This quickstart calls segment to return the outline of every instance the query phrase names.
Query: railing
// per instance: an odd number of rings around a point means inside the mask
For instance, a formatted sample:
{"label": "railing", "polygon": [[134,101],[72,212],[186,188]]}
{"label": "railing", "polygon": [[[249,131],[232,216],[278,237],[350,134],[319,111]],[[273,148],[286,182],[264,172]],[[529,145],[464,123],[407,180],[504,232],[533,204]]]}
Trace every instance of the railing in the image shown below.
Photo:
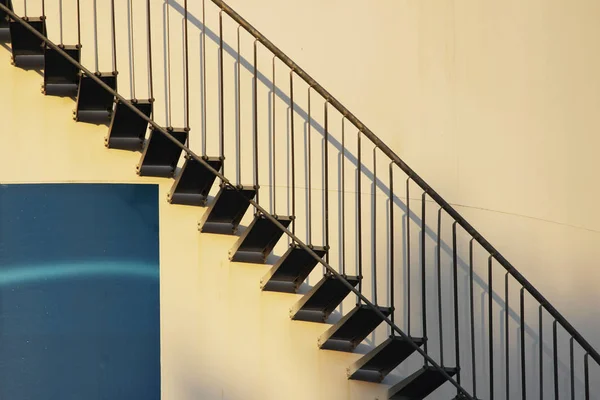
{"label": "railing", "polygon": [[[569,391],[573,400],[580,391],[591,399],[590,358],[600,366],[600,355],[554,307],[480,234],[452,207],[356,117],[303,70],[223,1],[211,0],[218,8],[218,34],[211,34],[218,45],[217,81],[218,103],[218,146],[209,146],[207,100],[207,35],[211,35],[206,24],[205,3],[201,5],[202,20],[198,22],[200,32],[201,100],[201,156],[179,142],[153,118],[148,118],[123,96],[104,84],[95,74],[73,59],[2,4],[0,8],[25,26],[125,105],[218,177],[224,185],[238,189],[243,182],[244,171],[251,170],[253,184],[257,186],[267,177],[268,197],[258,196],[249,203],[320,263],[324,273],[336,276],[356,295],[357,301],[371,307],[386,323],[391,334],[403,336],[412,344],[425,363],[439,369],[464,398],[473,399],[479,396],[510,398],[518,391],[523,399],[532,393],[535,372],[527,361],[528,338],[537,335],[539,370],[535,393],[542,398],[550,391],[544,384],[545,354],[543,335],[550,322],[552,331],[552,389],[557,400],[560,392],[559,377],[561,369],[569,370]],[[194,18],[185,0],[183,7],[167,1],[164,9],[166,14],[165,41],[165,126],[172,125],[171,12],[181,12],[183,18],[184,92],[183,101],[185,128],[190,128],[192,101],[190,94],[189,22]],[[395,272],[399,257],[405,259],[404,284],[406,305],[387,318],[379,310],[378,293],[385,289],[388,305],[395,307],[398,276]],[[233,161],[236,178],[234,182],[205,162],[204,157],[212,150]],[[224,56],[226,50],[235,62],[235,102],[226,106]],[[149,97],[154,99],[151,1],[146,1]],[[251,112],[243,113],[241,72],[243,64],[252,77]],[[313,183],[314,130],[321,136],[321,188]],[[487,293],[487,304],[480,314],[487,315],[486,324],[476,325],[475,286]],[[311,248],[319,240],[332,250],[337,244],[339,269],[334,269],[331,253],[322,260]],[[111,4],[111,38],[113,71],[117,71],[117,30],[114,0]],[[253,37],[252,63],[242,58],[240,27]],[[236,48],[229,47],[225,39],[223,13],[236,23]],[[260,73],[258,43],[271,53],[270,78]],[[559,359],[559,326],[568,336],[568,367],[562,366]],[[285,137],[275,134],[282,115],[275,110],[279,98],[290,111],[283,114],[289,121]],[[267,117],[259,114],[259,80],[270,90]],[[526,293],[537,303],[537,329],[528,328]],[[357,290],[345,280],[349,264],[355,264],[356,275],[364,277]],[[575,365],[576,353],[575,342],[583,351],[583,383],[577,381]],[[282,209],[296,217],[291,229],[287,229],[276,220],[277,211]],[[312,92],[321,96],[323,107],[320,126],[312,109]],[[242,118],[249,115],[252,125],[252,138],[242,138]],[[306,122],[304,146],[298,147],[297,118]],[[518,348],[511,348],[511,319],[518,322]],[[403,249],[397,249],[398,215],[403,214]],[[479,254],[473,243],[478,243],[487,259],[486,270],[477,270]],[[226,115],[232,109],[236,122],[235,132],[226,132]],[[389,278],[377,275],[381,254],[385,255]],[[132,57],[129,67],[132,83],[130,93],[135,99],[136,69]],[[460,366],[465,364],[453,380],[441,367],[448,365]],[[447,253],[450,257],[449,286],[444,286],[444,257]],[[341,131],[335,133],[331,123],[334,109],[341,120]],[[358,131],[350,144],[346,134],[346,121]],[[416,334],[429,339],[422,349],[411,340]],[[306,84],[306,97],[300,96],[295,76]],[[262,168],[260,150],[267,148],[267,173]],[[289,69],[287,74],[276,75],[278,59]],[[348,164],[357,168],[352,184],[348,183]],[[426,215],[434,211],[435,231],[428,227]],[[128,34],[134,36],[133,6],[130,11]],[[363,192],[365,178],[372,183],[371,193],[366,197]],[[418,232],[418,261],[413,251],[414,232]],[[459,273],[464,273],[470,283],[464,288],[459,284]],[[337,148],[339,160],[336,166],[329,153],[331,148]],[[321,192],[321,206],[314,205],[314,191]],[[95,67],[99,73],[99,46],[96,40]],[[289,77],[287,89],[277,81],[281,75]],[[384,242],[379,231],[381,223],[388,225]],[[451,233],[442,229],[444,220],[450,217]],[[266,135],[260,136],[262,121],[270,125]],[[401,184],[405,197],[404,204],[395,191]],[[278,195],[288,200],[285,208],[276,202]],[[395,323],[401,310],[405,329]],[[329,197],[334,191],[339,195],[335,207]],[[371,202],[370,216],[365,213],[364,201]],[[251,149],[251,157],[242,158],[243,148]],[[278,187],[282,174],[287,182],[283,190]],[[346,244],[352,233],[356,250]],[[77,28],[81,27],[79,5],[77,1]],[[383,168],[387,170],[383,181],[376,172]],[[467,244],[461,249],[468,261],[461,259],[459,242]],[[371,263],[370,271],[362,266],[366,257]],[[495,287],[502,287],[504,296],[494,293]],[[508,304],[518,304],[518,312],[511,311]],[[339,232],[333,236],[333,222],[337,222]],[[461,302],[467,305],[468,312],[461,314]],[[499,309],[502,305],[502,318],[493,318]],[[482,339],[477,343],[476,330],[482,331]],[[302,177],[307,185],[304,189],[297,183]],[[494,327],[500,322],[505,326],[503,332]],[[370,243],[364,243],[365,231],[369,233]],[[306,100],[306,113],[298,104]],[[355,198],[349,202],[346,194],[348,190]],[[357,215],[347,212],[354,205]],[[505,283],[501,286],[496,283],[501,276]],[[445,359],[452,352],[450,365]],[[42,0],[43,16],[47,7]],[[504,376],[496,372],[502,366]],[[494,268],[498,263],[505,271]],[[434,271],[427,260],[433,260]],[[332,175],[338,179],[334,187]],[[552,320],[543,320],[546,313]],[[305,163],[297,162],[302,155]],[[298,225],[303,218],[306,226]],[[331,167],[338,166],[337,174]]]}

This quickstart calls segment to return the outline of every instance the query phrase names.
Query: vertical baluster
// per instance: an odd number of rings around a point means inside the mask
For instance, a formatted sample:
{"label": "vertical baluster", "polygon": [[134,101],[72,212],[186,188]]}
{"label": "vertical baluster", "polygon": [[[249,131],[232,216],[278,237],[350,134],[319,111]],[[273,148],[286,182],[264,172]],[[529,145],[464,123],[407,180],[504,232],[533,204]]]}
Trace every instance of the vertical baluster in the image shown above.
{"label": "vertical baluster", "polygon": [[271,208],[273,213],[276,214],[276,149],[276,87],[275,83],[276,77],[276,67],[275,63],[277,57],[273,56],[272,61],[272,86],[271,90],[272,94],[272,129],[271,131],[272,135],[271,139],[272,147],[272,203]]}
{"label": "vertical baluster", "polygon": [[437,287],[438,309],[439,338],[440,352],[440,362],[441,366],[444,366],[444,351],[443,340],[444,332],[443,334],[442,307],[442,294],[441,271],[441,213],[443,209],[439,208],[437,218],[437,247],[436,251],[437,257]]}
{"label": "vertical baluster", "polygon": [[543,308],[540,304],[539,309],[539,350],[538,348],[539,354],[539,384],[540,400],[544,400],[543,395],[544,392],[543,387],[543,372],[544,368],[543,361]]}
{"label": "vertical baluster", "polygon": [[406,181],[406,249],[407,271],[406,295],[407,311],[407,333],[410,338],[411,335],[411,296],[412,298],[411,289],[411,245],[410,222],[410,183],[411,179],[409,176]]}
{"label": "vertical baluster", "polygon": [[[205,158],[207,154],[207,104],[206,63],[206,29],[205,0],[202,0],[202,61],[202,85],[203,107],[202,113],[203,113],[202,142],[202,154]],[[239,39],[239,26],[238,28],[238,99],[239,97],[239,88],[240,84],[239,77],[239,56],[240,52]],[[169,106],[170,104],[170,98],[169,100]]]}
{"label": "vertical baluster", "polygon": [[[292,215],[296,217],[295,206],[295,150],[295,138],[294,115],[294,101],[293,78],[294,72],[293,68],[290,72],[290,124],[291,148],[290,152],[291,158],[291,205]],[[292,222],[292,233],[295,234],[296,220],[295,218]]]}
{"label": "vertical baluster", "polygon": [[[76,6],[77,20],[77,38],[79,48],[81,48],[81,15],[80,0],[77,0]],[[149,11],[148,13],[149,16]],[[148,9],[149,10],[149,6]]]}
{"label": "vertical baluster", "polygon": [[[116,73],[117,69],[117,30],[115,22],[115,0],[111,0],[111,7],[112,29],[112,43],[113,49],[112,47],[113,55],[113,73]],[[98,70],[98,66],[96,64],[96,70]],[[96,46],[98,46],[97,43]]]}
{"label": "vertical baluster", "polygon": [[[361,186],[362,167],[361,146],[361,136],[362,132],[359,130],[357,137],[357,154],[358,168],[357,175],[358,173],[357,188],[357,222],[358,256],[357,264],[358,274],[359,279],[358,286],[359,293],[362,293],[362,213]],[[361,299],[357,297],[357,305],[361,305]]]}
{"label": "vertical baluster", "polygon": [[[188,33],[188,9],[187,0],[184,0],[184,59],[185,87],[184,91],[185,95],[185,129],[188,133],[187,143],[189,147],[190,114],[190,110],[189,106],[190,102],[189,97],[189,56]],[[222,18],[221,13],[219,13],[220,35],[222,42]],[[219,61],[219,65],[221,69],[221,61]],[[133,9],[132,12],[133,15]]]}
{"label": "vertical baluster", "polygon": [[345,125],[344,123],[345,119],[345,115],[342,119],[342,133],[341,174],[341,215],[340,219],[341,223],[341,272],[345,277],[345,266],[346,262],[345,255]]}
{"label": "vertical baluster", "polygon": [[575,400],[575,380],[574,359],[574,339],[572,336],[570,339],[570,373],[571,395],[571,400]]}
{"label": "vertical baluster", "polygon": [[[113,64],[113,74],[116,74],[117,68],[117,57],[116,38],[116,34],[115,11],[115,5],[114,0],[111,0],[111,19],[112,33],[111,31],[112,37],[112,52],[113,60],[112,58]],[[98,72],[98,65],[96,65],[96,68]],[[98,43],[96,46],[98,47]]]}
{"label": "vertical baluster", "polygon": [[[64,1],[60,0],[58,1],[59,5],[59,33],[60,45],[61,49],[64,44],[63,25],[63,2]],[[43,46],[46,46],[45,42]]]}
{"label": "vertical baluster", "polygon": [[[151,28],[152,24],[151,17],[151,9],[150,0],[147,0],[146,6],[147,16],[147,20],[148,52],[148,62],[149,94],[149,98],[150,102],[154,102],[153,79],[153,72],[152,49],[152,32]],[[150,116],[153,121],[154,119],[154,112]],[[79,13],[79,0],[78,1],[78,15]]]}
{"label": "vertical baluster", "polygon": [[589,400],[590,399],[590,395],[589,374],[589,353],[586,353],[584,357],[584,375],[585,395],[585,400]]}
{"label": "vertical baluster", "polygon": [[[455,221],[452,226],[453,244],[453,278],[454,306],[454,316],[455,350],[455,356],[456,366],[458,370],[456,374],[456,379],[459,386],[461,384],[460,363],[460,350],[459,331],[458,288],[458,267],[457,244],[456,230],[457,222]],[[457,395],[459,394],[459,390],[457,387]]]}
{"label": "vertical baluster", "polygon": [[376,161],[376,157],[377,147],[374,147],[373,152],[373,194],[372,198],[373,204],[373,215],[371,229],[372,231],[373,243],[371,251],[372,252],[373,272],[373,301],[376,306],[378,304],[377,297],[377,256],[376,258],[377,250],[377,237],[376,222],[377,218],[376,191],[377,174]]}
{"label": "vertical baluster", "polygon": [[[325,165],[324,172],[324,201],[325,205],[324,216],[324,225],[325,247],[327,249],[329,249],[329,172],[328,174],[329,166],[329,162],[328,143],[329,139],[328,124],[328,100],[325,101],[324,108],[324,161]],[[325,254],[325,261],[329,264],[329,250]],[[326,268],[323,265],[324,273],[326,272]]]}
{"label": "vertical baluster", "polygon": [[557,322],[558,321],[554,320],[553,325],[553,360],[554,382],[554,394],[555,400],[559,400],[559,383],[558,378],[559,380],[558,371],[558,347],[557,326]]}
{"label": "vertical baluster", "polygon": [[[242,127],[241,114],[241,77],[240,70],[241,72],[240,35],[240,30],[241,26],[238,24],[237,31],[237,59],[236,68],[237,90],[236,96],[237,120],[236,141],[237,163],[237,185],[241,187],[241,131]],[[204,125],[203,132],[203,143],[207,142],[204,135],[206,131],[206,129]],[[204,103],[207,101],[204,97]],[[293,93],[292,95],[291,94],[293,100]]]}
{"label": "vertical baluster", "polygon": [[[219,154],[221,159],[224,160],[224,71],[223,73],[224,66],[223,49],[224,45],[223,40],[223,27],[222,16],[223,10],[221,9],[219,13],[219,96],[220,100],[219,109]],[[221,173],[224,174],[225,172],[225,163],[222,163],[221,168]]]}
{"label": "vertical baluster", "polygon": [[308,242],[308,246],[312,245],[312,172],[311,163],[312,159],[311,154],[312,154],[311,143],[311,121],[312,123],[311,114],[311,91],[312,87],[309,85],[307,94],[308,100],[308,105],[307,109],[308,115],[307,138],[307,162],[306,167],[308,183],[307,204],[307,220],[308,224],[307,226],[308,230],[307,234]]}
{"label": "vertical baluster", "polygon": [[[423,319],[423,324],[424,352],[428,355],[427,334],[427,317],[426,294],[426,195],[425,191],[422,195],[421,226],[421,295]],[[429,365],[428,364],[427,360],[425,360],[425,366]]]}
{"label": "vertical baluster", "polygon": [[494,349],[493,330],[493,269],[493,263],[491,254],[488,258],[488,323],[489,345],[488,343],[489,351],[489,366],[490,388],[490,400],[493,400],[494,396],[494,354],[493,347]]}
{"label": "vertical baluster", "polygon": [[[134,44],[135,40],[134,27],[134,12],[133,7],[132,0],[128,0],[129,16],[130,35],[131,63],[130,71],[131,87],[131,91],[132,99],[136,101],[135,84],[136,81],[135,76],[135,51]],[[184,38],[185,55],[187,58],[187,51],[185,51],[187,48],[187,22],[184,22]],[[187,20],[187,7],[184,0],[184,21],[188,21]],[[187,62],[185,65],[187,71]],[[186,95],[186,102],[187,100],[187,93]],[[187,78],[186,83],[187,85]]]}
{"label": "vertical baluster", "polygon": [[508,271],[505,275],[505,363],[506,385],[506,400],[509,400],[510,388],[510,378],[509,347],[509,337],[510,333],[509,324],[510,323],[509,316],[509,274]]}
{"label": "vertical baluster", "polygon": [[[168,127],[172,127],[172,117],[171,84],[171,67],[170,26],[170,6],[169,1],[171,0],[166,0],[165,6],[166,10],[166,54],[166,70],[167,78],[166,76],[167,84],[166,95],[167,99],[166,124]],[[203,27],[204,25],[204,15],[203,17]],[[203,55],[205,50],[203,45]],[[114,0],[111,0],[113,3],[114,5]]]}
{"label": "vertical baluster", "polygon": [[256,188],[256,202],[259,203],[259,180],[258,157],[259,157],[258,150],[258,96],[257,92],[258,88],[257,83],[257,44],[258,40],[257,39],[254,41],[253,52],[253,104],[254,146],[254,184]]}
{"label": "vertical baluster", "polygon": [[[392,324],[395,324],[395,312],[394,289],[394,204],[393,181],[393,162],[390,162],[389,167],[389,199],[390,209],[389,214],[390,222],[389,245],[389,252],[390,274],[390,303],[392,310],[391,316],[390,317]],[[394,329],[390,327],[392,337],[396,335]]]}
{"label": "vertical baluster", "polygon": [[308,244],[312,246],[312,162],[311,164],[312,158],[311,127],[312,123],[310,101],[310,91],[312,88],[312,86],[308,86],[308,125],[307,132],[308,130],[307,147],[307,160],[306,169],[308,177]]}
{"label": "vertical baluster", "polygon": [[521,357],[521,382],[522,396],[522,400],[526,400],[526,371],[525,348],[525,324],[524,305],[524,288],[521,288],[520,293],[520,325]]}
{"label": "vertical baluster", "polygon": [[475,323],[474,316],[474,272],[473,249],[473,243],[474,239],[471,239],[469,243],[469,276],[470,284],[469,291],[470,313],[470,323],[471,345],[472,376],[473,396],[476,399],[477,389],[476,377],[477,375],[476,363],[475,340],[475,332],[474,327]]}

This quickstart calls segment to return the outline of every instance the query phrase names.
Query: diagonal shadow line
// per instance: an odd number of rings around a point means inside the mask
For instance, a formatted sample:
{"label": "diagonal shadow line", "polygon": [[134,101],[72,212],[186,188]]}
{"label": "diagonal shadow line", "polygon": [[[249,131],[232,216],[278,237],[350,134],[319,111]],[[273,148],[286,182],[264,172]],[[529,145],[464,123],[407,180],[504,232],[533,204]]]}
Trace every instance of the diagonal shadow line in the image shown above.
{"label": "diagonal shadow line", "polygon": [[[204,26],[201,20],[188,12],[188,22],[200,30],[205,32],[207,38],[208,38],[216,44],[220,43],[219,35],[209,28]],[[375,177],[373,173],[366,165],[362,164],[361,168],[361,172],[369,179],[376,182],[377,187],[383,191],[389,191],[387,184]],[[223,42],[223,51],[237,61],[238,51],[224,41]],[[182,16],[185,14],[184,7],[173,0],[165,0],[166,6],[171,5],[172,8]],[[267,87],[272,89],[272,83],[269,77],[257,70],[257,80]],[[254,71],[254,64],[240,54],[239,58],[241,67],[242,65],[249,73]],[[309,120],[307,111],[294,102],[294,111],[305,121]],[[275,95],[287,104],[290,104],[290,97],[276,86],[275,91]],[[311,118],[311,125],[315,131],[324,137],[325,133],[324,127]],[[341,142],[330,136],[327,137],[331,145],[341,153],[343,149]],[[474,275],[474,280],[477,285],[487,292],[488,288],[486,281],[477,275]],[[344,152],[347,160],[358,169],[358,158],[345,150]],[[445,242],[441,241],[441,248],[447,255],[453,255],[453,248]],[[399,197],[394,196],[394,204],[398,206],[406,214],[406,206]],[[496,304],[500,305],[504,305],[504,298],[493,292],[492,297]],[[537,340],[538,336],[536,331],[526,324],[525,331],[533,338]],[[426,227],[426,233],[428,237],[437,240],[437,233],[430,228]],[[512,319],[520,323],[520,315],[512,309],[508,312]],[[421,226],[421,219],[412,210],[409,218]],[[469,270],[468,264],[460,257],[457,264],[465,271]]]}

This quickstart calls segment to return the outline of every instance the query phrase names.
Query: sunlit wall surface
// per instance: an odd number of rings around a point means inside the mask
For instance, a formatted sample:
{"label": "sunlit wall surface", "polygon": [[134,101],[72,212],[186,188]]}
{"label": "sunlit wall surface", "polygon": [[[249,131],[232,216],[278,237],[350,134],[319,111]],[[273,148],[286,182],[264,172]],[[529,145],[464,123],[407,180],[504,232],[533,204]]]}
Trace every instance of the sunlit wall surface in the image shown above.
{"label": "sunlit wall surface", "polygon": [[54,184],[0,185],[0,399],[31,400],[160,399],[159,273],[158,228],[158,189],[154,185]]}

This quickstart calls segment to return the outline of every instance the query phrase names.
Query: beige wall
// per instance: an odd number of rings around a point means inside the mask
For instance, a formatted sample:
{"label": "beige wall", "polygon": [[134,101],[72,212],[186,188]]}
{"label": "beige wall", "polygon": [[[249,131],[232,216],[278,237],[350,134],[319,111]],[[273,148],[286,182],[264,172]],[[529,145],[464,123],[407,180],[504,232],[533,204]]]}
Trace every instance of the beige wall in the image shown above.
{"label": "beige wall", "polygon": [[229,4],[283,50],[349,108],[475,226],[596,345],[600,347],[600,325],[595,321],[596,283],[600,278],[600,213],[597,205],[600,192],[598,183],[600,132],[600,53],[598,49],[600,3],[594,0],[560,1],[466,1],[444,0],[406,1],[310,0],[301,2],[229,0]]}
{"label": "beige wall", "polygon": [[261,265],[229,263],[227,253],[237,238],[197,233],[197,223],[205,209],[170,205],[165,200],[173,180],[138,177],[134,171],[140,154],[106,149],[104,143],[107,127],[74,122],[70,116],[75,103],[69,98],[46,97],[40,94],[41,75],[34,71],[26,71],[10,66],[10,52],[3,48],[0,52],[0,74],[3,86],[0,107],[2,120],[0,154],[0,183],[85,182],[136,183],[159,184],[161,340],[162,396],[164,400],[204,399],[353,399],[384,398],[386,387],[346,381],[346,368],[360,355],[319,351],[316,338],[326,329],[325,325],[290,321],[287,311],[300,296],[260,292],[260,279],[270,267]]}
{"label": "beige wall", "polygon": [[[597,264],[600,257],[600,215],[595,204],[600,190],[594,179],[600,163],[594,154],[600,143],[597,135],[600,119],[595,111],[600,104],[600,59],[596,43],[599,32],[600,5],[593,1],[434,1],[249,1],[232,0],[228,3],[336,96],[484,234],[593,344],[600,347],[600,326],[595,315]],[[286,312],[297,296],[258,292],[258,282],[268,267],[227,263],[225,256],[235,239],[196,234],[195,223],[203,211],[161,204],[161,259],[163,338],[163,390],[166,398],[187,399],[201,393],[211,398],[278,398],[293,386],[299,398],[383,398],[384,387],[345,381],[345,369],[357,356],[316,350],[316,338],[325,328],[321,325],[289,322]],[[70,120],[71,101],[37,96],[39,77],[8,67],[8,53],[3,65],[11,90],[7,129],[28,117],[24,94],[35,96],[36,109],[44,110],[28,136],[18,135],[20,153],[2,145],[2,163],[18,165],[25,156],[25,142],[37,147],[36,160],[53,160],[43,170],[28,162],[16,172],[4,169],[0,181],[142,181],[133,172],[138,155],[105,151],[102,141],[107,128],[76,125]],[[190,24],[192,149],[199,151],[204,117],[209,135],[209,155],[217,152],[218,113],[217,102],[218,19],[215,7],[207,0],[207,116],[202,114],[198,24]],[[234,78],[235,26],[225,16],[226,157],[235,159],[233,140],[236,132]],[[171,57],[174,127],[183,125],[181,18],[177,5],[170,10],[172,40]],[[165,125],[165,102],[168,83],[164,77],[166,49],[161,49],[165,16],[161,1],[155,0],[153,18],[157,107],[156,120]],[[137,97],[146,97],[145,25],[135,25]],[[252,39],[242,36],[242,94],[248,97],[252,87]],[[287,73],[278,73],[278,132],[290,132],[286,122]],[[99,24],[101,70],[110,70],[110,26]],[[244,100],[241,111],[242,147],[251,145],[251,102]],[[259,84],[259,127],[268,126],[267,85]],[[272,58],[259,46],[259,72],[270,79]],[[119,67],[119,89],[124,95],[131,96],[127,67]],[[322,103],[312,98],[315,132],[323,127]],[[84,43],[93,40],[90,10],[84,8]],[[290,172],[277,175],[278,199],[285,197]],[[84,44],[83,63],[94,70],[93,46]],[[299,113],[307,113],[305,88],[296,90]],[[244,184],[252,180],[250,158],[245,157],[242,172]],[[270,189],[266,161],[261,159],[261,187]],[[128,60],[128,44],[119,41],[120,66]],[[119,12],[118,31],[127,32],[126,11]],[[197,23],[202,15],[199,1],[190,8]],[[303,195],[305,172],[298,171],[297,188]],[[364,202],[369,201],[369,180],[364,178]],[[314,180],[314,196],[321,196],[321,181]],[[236,323],[247,320],[248,338]],[[378,342],[387,335],[381,328],[372,339]],[[339,249],[339,237],[332,234],[332,249]],[[480,277],[485,278],[485,258],[482,254]],[[379,190],[378,204],[385,204],[385,191]],[[308,282],[315,283],[321,271],[318,267]],[[234,169],[226,165],[226,175],[235,180]],[[465,237],[459,255],[466,261]],[[48,29],[55,40],[58,34],[55,24]],[[297,131],[302,133],[303,121],[297,116]],[[400,376],[412,371],[407,366],[397,371]],[[171,182],[160,185],[165,197]],[[352,143],[347,152],[354,157],[357,149]],[[340,140],[339,125],[330,134]],[[351,308],[354,299],[347,299],[343,310]],[[144,12],[142,1],[135,6],[141,16]],[[433,260],[433,237],[427,258]],[[262,141],[260,153],[267,152],[267,141]],[[436,209],[432,204],[427,213],[433,218]],[[298,217],[305,220],[308,215],[300,209]],[[435,229],[435,221],[428,218],[428,227]],[[110,8],[100,7],[104,19]],[[341,188],[333,185],[332,199]],[[347,174],[351,174],[352,162],[347,161]],[[347,225],[348,236],[356,227]],[[452,243],[446,231],[443,241]],[[414,187],[411,198],[420,196]],[[312,215],[318,223],[320,211]],[[136,24],[146,23],[136,16]]]}

